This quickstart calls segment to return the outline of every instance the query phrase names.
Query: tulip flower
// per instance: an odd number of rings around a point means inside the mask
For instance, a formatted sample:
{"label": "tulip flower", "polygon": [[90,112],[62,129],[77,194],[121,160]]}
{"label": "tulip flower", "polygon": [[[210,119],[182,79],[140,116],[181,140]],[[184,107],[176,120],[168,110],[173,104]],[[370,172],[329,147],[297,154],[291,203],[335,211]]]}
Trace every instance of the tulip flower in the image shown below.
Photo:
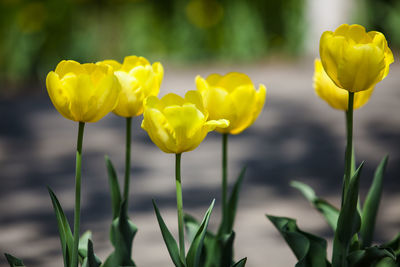
{"label": "tulip flower", "polygon": [[[318,96],[325,101],[333,108],[341,110],[347,111],[348,107],[348,97],[349,99],[348,91],[345,90],[336,86],[326,73],[324,69],[320,60],[316,58],[315,63],[315,68],[313,80],[313,83],[315,91]],[[361,107],[368,102],[369,99],[373,92],[374,88],[367,89],[369,90],[362,91],[355,93],[354,98],[354,110]]]}
{"label": "tulip flower", "polygon": [[92,63],[83,64],[70,60],[63,60],[57,66],[55,70],[50,72],[47,76],[46,81],[47,90],[51,100],[56,108],[62,115],[68,119],[79,122],[76,159],[75,182],[75,198],[74,221],[74,235],[73,244],[72,253],[71,266],[78,267],[78,252],[80,220],[81,172],[82,148],[84,128],[85,122],[95,122],[99,120],[116,107],[120,88],[111,67]]}
{"label": "tulip flower", "polygon": [[46,80],[46,87],[51,100],[56,109],[66,118],[78,122],[96,122],[102,118],[116,107],[118,99],[120,88],[117,80],[113,74],[112,68],[91,63],[81,64],[72,60],[63,60],[57,65],[56,69],[48,74]]}
{"label": "tulip flower", "polygon": [[196,91],[188,91],[184,98],[172,93],[168,94],[161,99],[151,96],[146,99],[145,104],[144,118],[142,124],[142,128],[147,131],[152,141],[163,151],[167,153],[173,153],[178,154],[189,151],[194,150],[202,141],[206,137],[207,133],[213,130],[217,127],[223,128],[229,126],[229,121],[225,119],[209,120],[208,111],[204,108],[201,95]]}
{"label": "tulip flower", "polygon": [[257,92],[251,80],[246,74],[236,72],[232,72],[225,75],[211,74],[205,79],[198,75],[195,80],[198,91],[202,94],[205,107],[210,115],[210,119],[226,119],[230,121],[229,127],[225,128],[217,128],[216,130],[222,134],[222,205],[223,221],[228,220],[227,195],[227,144],[228,134],[239,134],[253,124],[259,115],[263,107],[266,96],[266,87],[261,83]]}
{"label": "tulip flower", "polygon": [[235,72],[231,72],[223,76],[218,74],[211,74],[205,79],[200,76],[196,77],[197,90],[202,94],[204,101],[204,105],[209,114],[210,119],[216,120],[221,119],[226,119],[230,121],[229,127],[225,128],[218,127],[216,130],[221,133],[238,134],[250,126],[256,120],[262,109],[265,101],[266,93],[266,88],[261,83],[257,92],[252,82],[248,76],[244,74]]}
{"label": "tulip flower", "polygon": [[109,65],[113,68],[115,76],[117,77],[121,87],[121,92],[118,103],[113,112],[118,115],[124,117],[133,117],[141,115],[143,112],[143,100],[149,96],[157,96],[159,92],[164,72],[163,67],[160,62],[156,62],[151,65],[145,57],[130,56],[126,56],[122,64],[114,60],[107,60],[100,62]]}
{"label": "tulip flower", "polygon": [[[229,126],[229,121],[224,119],[214,120],[209,120],[208,113],[204,107],[202,98],[199,92],[195,91],[188,91],[184,98],[172,93],[166,95],[160,99],[154,96],[150,96],[145,100],[144,115],[142,123],[142,128],[146,130],[151,139],[160,149],[166,153],[176,153],[176,162],[175,166],[176,170],[176,193],[178,217],[179,243],[179,258],[182,263],[186,262],[185,256],[184,233],[183,206],[181,180],[181,153],[194,150],[202,141],[206,137],[207,133],[218,127],[224,128]],[[158,220],[162,221],[161,217],[155,204],[154,204]],[[167,231],[160,225],[164,237]],[[167,245],[172,240],[165,239]],[[171,258],[175,259],[172,255],[170,250]]]}
{"label": "tulip flower", "polygon": [[327,31],[322,34],[320,41],[320,57],[325,70],[328,75],[338,87],[348,90],[350,92],[357,92],[367,90],[371,88],[386,77],[389,71],[389,65],[394,61],[392,53],[387,44],[385,37],[382,33],[374,31],[366,32],[364,26],[343,24],[336,29],[335,32]]}
{"label": "tulip flower", "polygon": [[115,114],[126,118],[126,142],[125,165],[124,198],[127,203],[124,207],[128,208],[129,189],[130,179],[130,171],[131,167],[130,163],[131,149],[131,131],[132,117],[138,116],[143,113],[143,103],[145,98],[149,96],[157,96],[159,92],[161,83],[163,78],[163,67],[160,62],[156,62],[151,65],[145,57],[131,56],[126,56],[122,64],[114,60],[105,60],[98,63],[108,65],[112,67],[121,87],[118,104],[113,111]]}

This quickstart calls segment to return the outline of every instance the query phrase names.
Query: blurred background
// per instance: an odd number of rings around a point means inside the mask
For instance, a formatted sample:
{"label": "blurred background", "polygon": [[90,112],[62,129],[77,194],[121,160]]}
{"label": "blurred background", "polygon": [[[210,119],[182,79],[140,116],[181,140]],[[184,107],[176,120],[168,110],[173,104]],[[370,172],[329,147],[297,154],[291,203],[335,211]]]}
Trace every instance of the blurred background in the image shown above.
{"label": "blurred background", "polygon": [[[364,196],[379,160],[388,152],[390,158],[376,240],[385,241],[400,231],[399,201],[400,153],[400,67],[397,62],[400,43],[400,1],[393,0],[162,0],[0,0],[0,253],[8,252],[24,259],[28,266],[61,266],[62,259],[58,242],[56,222],[45,186],[50,185],[58,196],[71,222],[73,213],[74,153],[77,125],[62,118],[52,106],[45,89],[45,76],[63,59],[91,62],[112,58],[121,61],[128,55],[142,55],[152,62],[161,61],[166,69],[160,95],[171,91],[183,94],[185,90],[195,89],[194,76],[239,71],[247,73],[256,84],[263,83],[268,89],[266,105],[263,114],[249,130],[230,139],[230,182],[243,166],[248,167],[237,218],[237,257],[249,256],[248,266],[294,266],[295,259],[272,225],[265,218],[264,213],[297,218],[301,228],[332,240],[332,233],[321,218],[289,184],[293,178],[311,184],[319,194],[338,205],[343,169],[345,132],[343,112],[333,110],[315,95],[312,88],[313,60],[318,54],[319,37],[324,30],[333,30],[342,23],[359,23],[369,29],[384,32],[396,59],[387,78],[378,85],[369,103],[355,114],[355,142],[358,160],[367,160],[360,191]],[[132,180],[130,216],[140,229],[134,243],[133,256],[138,266],[172,266],[156,222],[151,205],[151,198],[159,200],[163,215],[171,229],[176,229],[173,171],[173,157],[162,153],[150,142],[145,132],[140,130],[141,117],[134,119]],[[95,250],[104,259],[112,250],[107,238],[111,216],[111,207],[103,155],[110,154],[122,178],[124,155],[124,121],[111,113],[98,123],[87,125],[84,144],[82,229],[93,229]],[[202,215],[212,198],[218,199],[210,227],[215,228],[219,220],[220,152],[220,136],[213,132],[197,150],[183,156],[184,201],[186,210],[198,217]],[[1,255],[0,266],[7,266]]]}
{"label": "blurred background", "polygon": [[59,0],[0,0],[0,81],[8,87],[2,87],[2,94],[9,94],[10,86],[21,86],[28,81],[43,81],[47,73],[62,59],[73,59],[83,62],[97,61],[104,58],[114,58],[122,61],[124,56],[132,54],[144,55],[150,59],[186,64],[197,64],[211,61],[236,63],[258,61],[278,55],[285,58],[301,57],[306,52],[314,51],[321,31],[335,27],[343,22],[360,23],[370,29],[382,31],[389,38],[392,49],[400,46],[400,32],[398,28],[400,21],[400,2],[395,0],[365,0],[339,1],[294,0],[276,1],[254,0],[249,1],[233,0]]}

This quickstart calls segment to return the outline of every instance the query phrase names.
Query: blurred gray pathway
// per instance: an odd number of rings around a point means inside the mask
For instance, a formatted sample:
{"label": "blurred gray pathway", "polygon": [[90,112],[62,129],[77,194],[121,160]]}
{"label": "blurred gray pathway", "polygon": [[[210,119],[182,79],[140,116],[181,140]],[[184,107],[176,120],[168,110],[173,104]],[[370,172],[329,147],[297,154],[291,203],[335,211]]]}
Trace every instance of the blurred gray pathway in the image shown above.
{"label": "blurred gray pathway", "polygon": [[[247,166],[236,222],[236,258],[248,256],[248,267],[275,266],[294,266],[295,258],[272,225],[265,217],[265,213],[297,218],[299,227],[332,240],[332,233],[320,215],[314,211],[298,192],[289,186],[290,181],[296,179],[312,185],[318,194],[338,205],[341,187],[345,138],[344,113],[333,109],[315,96],[312,87],[313,59],[304,59],[295,63],[275,62],[246,65],[181,67],[166,65],[161,94],[172,91],[183,95],[184,90],[195,89],[194,78],[197,74],[204,76],[214,72],[242,71],[249,75],[256,84],[263,83],[268,87],[265,109],[254,125],[242,134],[229,138],[229,180],[233,180],[243,166]],[[48,184],[56,193],[71,222],[73,218],[74,180],[74,162],[77,125],[63,118],[53,107],[44,89],[40,92],[9,100],[0,100],[0,253],[8,252],[24,259],[28,267],[63,266],[56,222],[46,188]],[[378,222],[377,241],[387,240],[400,230],[400,182],[400,65],[394,65],[386,79],[378,85],[369,103],[363,108],[355,112],[355,145],[357,161],[366,160],[366,165],[362,175],[361,192],[364,196],[379,160],[388,152],[390,158]],[[133,128],[131,200],[129,214],[139,229],[133,247],[133,257],[139,267],[172,266],[152,209],[151,199],[156,198],[166,222],[176,235],[177,227],[175,205],[174,156],[162,153],[149,139],[140,126],[141,118],[134,118]],[[84,138],[82,208],[82,230],[92,229],[96,253],[104,260],[111,251],[108,235],[111,216],[110,196],[103,157],[106,153],[111,157],[121,178],[123,173],[124,151],[124,120],[111,113],[97,124],[87,124]],[[220,217],[220,135],[212,132],[195,151],[182,154],[184,210],[200,218],[213,198],[217,200],[210,227],[215,229]],[[0,266],[7,266],[1,255]]]}

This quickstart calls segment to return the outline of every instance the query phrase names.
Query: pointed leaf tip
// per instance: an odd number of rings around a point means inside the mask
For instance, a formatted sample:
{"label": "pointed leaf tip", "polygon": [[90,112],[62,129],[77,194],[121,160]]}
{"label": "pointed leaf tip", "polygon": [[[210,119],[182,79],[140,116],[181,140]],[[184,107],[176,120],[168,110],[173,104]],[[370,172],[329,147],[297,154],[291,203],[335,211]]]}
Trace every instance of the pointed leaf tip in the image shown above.
{"label": "pointed leaf tip", "polygon": [[174,238],[167,227],[161,215],[154,199],[152,199],[153,206],[156,214],[157,219],[162,235],[163,238],[166,245],[171,258],[176,267],[185,267],[185,264],[181,261],[178,246],[175,239]]}
{"label": "pointed leaf tip", "polygon": [[5,256],[10,266],[11,267],[25,267],[25,266],[22,260],[15,257],[7,253],[4,253]]}

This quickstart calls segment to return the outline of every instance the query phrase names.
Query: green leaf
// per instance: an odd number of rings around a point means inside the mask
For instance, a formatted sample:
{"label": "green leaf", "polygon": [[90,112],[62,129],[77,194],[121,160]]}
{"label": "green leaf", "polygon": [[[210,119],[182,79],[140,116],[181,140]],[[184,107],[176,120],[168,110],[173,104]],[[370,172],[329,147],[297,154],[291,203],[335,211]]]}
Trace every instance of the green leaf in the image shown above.
{"label": "green leaf", "polygon": [[9,254],[6,253],[4,254],[10,266],[11,267],[25,267],[25,266],[22,260],[15,257]]}
{"label": "green leaf", "polygon": [[211,213],[214,206],[215,200],[213,200],[204,217],[192,242],[186,257],[187,265],[189,267],[198,267],[200,262],[200,258],[203,246],[204,237],[205,237]]}
{"label": "green leaf", "polygon": [[111,226],[110,237],[111,242],[114,246],[114,250],[109,257],[108,257],[103,265],[104,267],[127,266],[136,266],[134,262],[131,258],[132,244],[134,237],[137,231],[137,227],[133,223],[127,216],[126,202],[124,200],[119,210],[120,212],[118,218],[114,219]]}
{"label": "green leaf", "polygon": [[244,267],[247,261],[247,257],[244,258],[240,260],[231,267]]}
{"label": "green leaf", "polygon": [[230,233],[218,238],[218,242],[221,253],[220,266],[223,267],[227,267],[231,266],[234,261],[233,256],[233,245],[235,237],[235,232],[233,231]]}
{"label": "green leaf", "polygon": [[152,200],[157,219],[159,224],[164,241],[166,245],[171,258],[176,267],[183,267],[186,265],[180,260],[179,250],[176,242],[166,225],[162,218],[158,208],[154,200]]}
{"label": "green leaf", "polygon": [[[213,267],[220,266],[220,248],[218,244],[217,236],[212,232],[207,230],[203,243],[203,248],[200,261],[200,266],[209,267]],[[200,226],[200,222],[198,221],[192,216],[188,214],[184,214],[184,222],[187,236],[191,244]]]}
{"label": "green leaf", "polygon": [[184,214],[184,223],[186,232],[186,236],[188,240],[189,240],[191,244],[193,240],[194,239],[199,227],[200,227],[200,223],[196,218],[189,214],[185,213]]}
{"label": "green leaf", "polygon": [[227,204],[227,218],[222,218],[222,221],[218,232],[218,236],[231,233],[233,228],[236,215],[237,206],[239,197],[240,190],[242,183],[246,170],[245,166],[241,171],[235,183],[234,184],[230,197]]}
{"label": "green leaf", "polygon": [[383,178],[384,174],[387,164],[388,160],[388,156],[385,156],[378,166],[375,172],[373,181],[368,193],[363,207],[362,218],[362,223],[360,232],[362,239],[362,244],[364,248],[370,246],[373,238],[374,231],[377,213],[378,213],[379,206],[382,193],[383,183]]}
{"label": "green leaf", "polygon": [[399,258],[400,260],[400,233],[398,233],[392,240],[388,242],[381,246],[387,248],[391,248]]}
{"label": "green leaf", "polygon": [[323,199],[317,197],[313,189],[309,186],[303,183],[296,181],[291,181],[291,186],[299,190],[303,195],[323,216],[332,229],[335,231],[337,226],[337,222],[339,215],[339,209],[338,209]]}
{"label": "green leaf", "polygon": [[122,199],[120,191],[120,189],[116,172],[111,161],[108,156],[105,156],[105,160],[107,168],[108,174],[109,182],[111,193],[112,206],[113,220],[117,218],[120,212],[121,203]]}
{"label": "green leaf", "polygon": [[343,203],[342,209],[339,215],[337,227],[335,234],[334,242],[333,247],[332,266],[337,267],[341,267],[345,266],[346,262],[346,258],[349,251],[350,245],[354,235],[359,231],[361,223],[361,219],[357,209],[358,197],[359,183],[359,179],[363,165],[362,162],[350,180],[345,199]]}
{"label": "green leaf", "polygon": [[393,253],[393,252],[387,249],[375,246],[374,247],[370,247],[363,250],[358,250],[351,253],[349,255],[347,258],[349,265],[353,267],[357,267],[372,266],[377,263],[382,259],[388,257],[392,259],[392,260],[396,260],[396,256]]}
{"label": "green leaf", "polygon": [[58,200],[56,196],[49,186],[47,187],[50,195],[53,206],[54,212],[55,212],[58,225],[59,235],[63,254],[64,264],[65,267],[69,267],[69,265],[72,260],[72,254],[71,254],[73,246],[74,240],[68,221]]}
{"label": "green leaf", "polygon": [[389,257],[386,257],[382,259],[378,262],[377,263],[374,267],[398,267],[399,265],[396,261]]}
{"label": "green leaf", "polygon": [[101,264],[101,262],[94,253],[93,244],[91,240],[89,239],[88,238],[87,247],[87,256],[84,261],[82,265],[82,267],[99,267]]}
{"label": "green leaf", "polygon": [[330,266],[329,262],[326,259],[326,255],[327,241],[319,237],[302,231],[298,228],[296,224],[296,220],[290,218],[282,217],[278,217],[267,215],[267,218],[271,221],[281,234],[289,246],[292,250],[298,260],[297,267],[303,266],[301,267],[316,266],[321,267],[326,266]]}
{"label": "green leaf", "polygon": [[88,247],[88,242],[91,237],[92,239],[92,235],[91,231],[88,230],[81,236],[79,240],[78,251],[80,258],[81,263],[85,257],[86,258],[87,257]]}

